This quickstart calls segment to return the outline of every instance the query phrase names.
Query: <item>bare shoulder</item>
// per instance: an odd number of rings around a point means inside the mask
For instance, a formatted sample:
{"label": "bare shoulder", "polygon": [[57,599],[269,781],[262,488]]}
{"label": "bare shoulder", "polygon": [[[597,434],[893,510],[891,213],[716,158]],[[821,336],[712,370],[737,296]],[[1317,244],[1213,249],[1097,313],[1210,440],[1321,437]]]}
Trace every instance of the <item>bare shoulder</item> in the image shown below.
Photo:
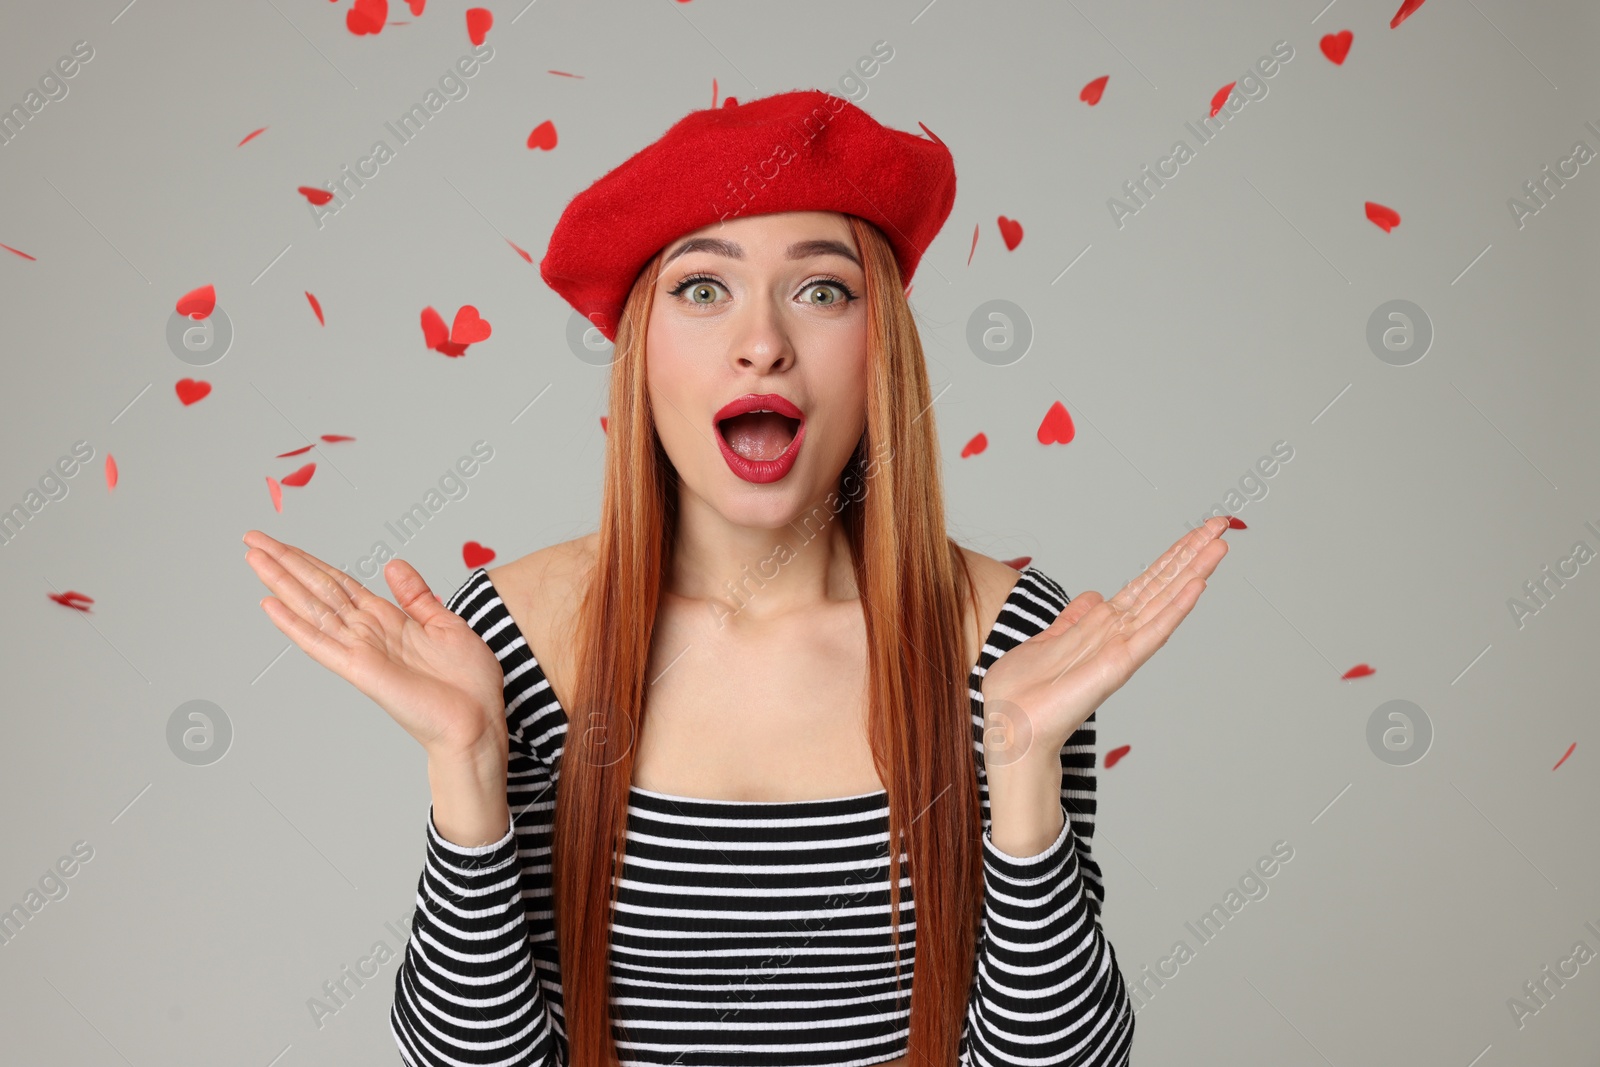
{"label": "bare shoulder", "polygon": [[980,614],[976,621],[969,616],[970,606],[964,604],[963,617],[967,624],[964,628],[969,642],[968,661],[975,664],[978,660],[982,642],[993,628],[1003,607],[1020,577],[1020,572],[1006,563],[961,546],[961,550],[971,572]]}
{"label": "bare shoulder", "polygon": [[593,533],[545,547],[511,561],[487,569],[487,575],[556,691],[558,700],[565,689],[564,682],[570,677],[567,666],[578,608],[596,557],[599,533]]}

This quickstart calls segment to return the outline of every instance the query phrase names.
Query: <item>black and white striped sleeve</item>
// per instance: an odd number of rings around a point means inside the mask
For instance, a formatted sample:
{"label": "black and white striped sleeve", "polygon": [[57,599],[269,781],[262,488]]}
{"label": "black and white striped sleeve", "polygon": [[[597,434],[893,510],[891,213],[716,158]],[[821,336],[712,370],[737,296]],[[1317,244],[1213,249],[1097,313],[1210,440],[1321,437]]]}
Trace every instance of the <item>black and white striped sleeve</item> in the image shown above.
{"label": "black and white striped sleeve", "polygon": [[[468,848],[445,840],[434,825],[430,805],[424,866],[419,881],[410,935],[396,979],[390,1027],[404,1062],[412,1067],[561,1067],[563,1045],[530,945],[531,925],[522,889],[524,875],[514,817],[503,836],[491,844]],[[505,664],[508,645],[525,646],[501,620],[505,611],[480,569],[444,603],[467,620]],[[532,754],[519,729],[511,736],[512,762],[525,765]],[[511,798],[511,810],[516,813],[521,797]]]}
{"label": "black and white striped sleeve", "polygon": [[[962,1067],[1009,1067],[1020,1064],[1077,1067],[1127,1067],[1134,1030],[1133,1008],[1112,946],[1098,923],[1104,895],[1101,873],[1089,850],[1095,822],[1095,721],[1092,713],[1061,749],[1063,827],[1055,840],[1036,856],[1016,857],[997,848],[986,825],[983,835],[984,900],[974,983],[964,1030]],[[1047,626],[1069,602],[1064,589],[1035,568],[1028,568],[1014,593],[1018,608],[1002,613],[1002,652]]]}

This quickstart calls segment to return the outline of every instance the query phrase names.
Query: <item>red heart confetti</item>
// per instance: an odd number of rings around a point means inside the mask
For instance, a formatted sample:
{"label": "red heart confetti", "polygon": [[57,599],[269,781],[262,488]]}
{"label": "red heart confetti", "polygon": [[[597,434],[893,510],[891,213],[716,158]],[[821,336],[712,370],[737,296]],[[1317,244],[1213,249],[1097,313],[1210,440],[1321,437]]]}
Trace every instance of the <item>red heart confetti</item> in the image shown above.
{"label": "red heart confetti", "polygon": [[278,513],[282,513],[282,499],[281,488],[277,480],[269,476],[266,480],[268,484],[269,492],[274,508]]}
{"label": "red heart confetti", "polygon": [[496,557],[495,551],[475,541],[468,541],[463,545],[462,552],[464,562],[467,568],[475,569],[488,563]]}
{"label": "red heart confetti", "polygon": [[1244,521],[1231,514],[1228,518],[1228,529],[1246,529],[1247,527]]}
{"label": "red heart confetti", "polygon": [[320,439],[325,442],[334,443],[357,440],[353,436],[336,434],[323,434]]}
{"label": "red heart confetti", "polygon": [[1104,758],[1104,766],[1107,770],[1114,766],[1124,758],[1131,750],[1131,746],[1126,744],[1117,747],[1107,752]]}
{"label": "red heart confetti", "polygon": [[305,291],[305,295],[319,322],[319,325],[325,325],[324,315],[319,301],[311,292]]}
{"label": "red heart confetti", "polygon": [[986,435],[980,432],[968,441],[961,451],[961,458],[967,458],[981,453],[986,450],[988,443]]}
{"label": "red heart confetti", "polygon": [[723,108],[737,107],[737,97],[729,96],[723,102]]}
{"label": "red heart confetti", "polygon": [[981,224],[975,224],[971,245],[969,249],[969,256],[967,264],[970,265],[978,241]]}
{"label": "red heart confetti", "polygon": [[208,396],[212,389],[211,384],[206,381],[184,378],[177,382],[175,387],[177,396],[186,407]]}
{"label": "red heart confetti", "polygon": [[1368,200],[1365,204],[1366,217],[1386,232],[1391,232],[1393,228],[1400,224],[1400,216],[1394,210],[1383,205]]}
{"label": "red heart confetti", "polygon": [[1103,75],[1083,85],[1078,98],[1091,106],[1096,105],[1101,99],[1110,75]]}
{"label": "red heart confetti", "polygon": [[1023,234],[1023,229],[1020,223],[1001,215],[997,221],[1003,239],[1008,250],[1014,250],[1022,240]]}
{"label": "red heart confetti", "polygon": [[302,487],[309,482],[316,468],[316,463],[308,463],[300,468],[281,479],[281,485],[295,487]]}
{"label": "red heart confetti", "polygon": [[241,146],[265,131],[268,127],[262,127],[247,134],[235,147]]}
{"label": "red heart confetti", "polygon": [[426,0],[408,0],[408,5],[413,17],[419,17],[423,12],[425,6]]}
{"label": "red heart confetti", "polygon": [[63,606],[89,613],[89,609],[85,605],[93,603],[93,598],[81,593],[70,591],[62,593],[52,593],[46,594],[50,599]]}
{"label": "red heart confetti", "polygon": [[530,264],[532,264],[531,255],[511,241],[507,238],[507,243],[511,246],[524,261]]}
{"label": "red heart confetti", "polygon": [[463,346],[487,340],[491,334],[491,324],[480,317],[477,308],[472,305],[463,305],[457,312],[452,324],[449,336],[450,341]]}
{"label": "red heart confetti", "polygon": [[273,458],[288,458],[309,452],[315,445],[306,445],[299,448],[283,453],[278,454]]}
{"label": "red heart confetti", "polygon": [[1037,431],[1037,439],[1043,444],[1060,443],[1064,444],[1073,440],[1075,435],[1075,427],[1068,411],[1060,401],[1055,401],[1048,410]]}
{"label": "red heart confetti", "polygon": [[527,148],[532,149],[552,150],[556,145],[558,139],[556,129],[552,121],[546,120],[533,129],[530,133],[527,140]]}
{"label": "red heart confetti", "polygon": [[1210,110],[1208,117],[1214,117],[1221,109],[1235,85],[1237,82],[1230,82],[1219,90],[1212,98]]}
{"label": "red heart confetti", "polygon": [[607,416],[602,415],[599,420],[603,433],[608,433]]}
{"label": "red heart confetti", "polygon": [[1023,556],[1010,560],[1001,561],[1006,565],[1020,571],[1026,567],[1032,560],[1032,556]]}
{"label": "red heart confetti", "polygon": [[36,262],[38,258],[8,245],[0,244],[0,246],[13,253],[19,256]]}
{"label": "red heart confetti", "polygon": [[353,7],[347,12],[346,19],[347,30],[356,35],[377,34],[382,30],[387,19],[388,9],[387,0],[355,0]]}
{"label": "red heart confetti", "polygon": [[424,335],[426,346],[431,349],[437,349],[439,345],[448,339],[448,330],[441,316],[432,306],[428,306],[421,312],[421,325]]}
{"label": "red heart confetti", "polygon": [[1341,676],[1343,680],[1369,676],[1375,673],[1374,668],[1364,662],[1349,669]]}
{"label": "red heart confetti", "polygon": [[1424,0],[1404,0],[1391,21],[1390,27],[1395,28],[1421,7]]}
{"label": "red heart confetti", "polygon": [[202,320],[208,317],[214,309],[216,297],[214,286],[208,284],[189,291],[176,302],[177,313],[196,320]]}
{"label": "red heart confetti", "polygon": [[119,474],[118,468],[113,456],[108,453],[105,466],[105,474],[108,490],[112,490],[117,486]]}
{"label": "red heart confetti", "polygon": [[325,189],[309,186],[301,186],[296,188],[311,204],[319,206],[324,205],[333,199],[333,193]]}
{"label": "red heart confetti", "polygon": [[1353,32],[1347,29],[1337,34],[1329,34],[1322,37],[1319,43],[1322,52],[1330,61],[1337,65],[1342,65],[1349,51],[1353,38]]}
{"label": "red heart confetti", "polygon": [[1552,769],[1553,770],[1557,769],[1570,755],[1576,746],[1576,742],[1571,743],[1566,751],[1561,758],[1557,762]]}
{"label": "red heart confetti", "polygon": [[[567,72],[551,69],[546,72],[555,75],[562,76],[581,80],[585,77]],[[715,105],[713,102],[713,108]]]}
{"label": "red heart confetti", "polygon": [[475,7],[466,10],[466,25],[469,38],[473,46],[482,46],[486,34],[493,24],[493,14],[488,8]]}

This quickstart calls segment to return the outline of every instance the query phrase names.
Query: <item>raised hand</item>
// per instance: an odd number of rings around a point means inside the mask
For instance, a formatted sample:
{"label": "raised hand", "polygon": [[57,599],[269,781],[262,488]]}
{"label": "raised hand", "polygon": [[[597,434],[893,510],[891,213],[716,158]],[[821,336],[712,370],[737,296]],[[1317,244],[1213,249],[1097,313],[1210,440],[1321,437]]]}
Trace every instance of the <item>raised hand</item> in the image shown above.
{"label": "raised hand", "polygon": [[[1056,754],[1080,725],[1160,648],[1193,607],[1229,547],[1220,539],[1228,524],[1226,517],[1214,517],[1179,539],[1145,571],[1107,601],[1092,589],[1074,598],[1050,626],[1010,649],[988,671],[983,682],[985,705],[998,704],[1002,729],[1030,750]],[[1024,721],[1004,722],[1007,714],[1020,714]]]}
{"label": "raised hand", "polygon": [[507,744],[503,692],[503,671],[494,654],[464,619],[444,607],[416,570],[402,560],[390,560],[383,574],[399,606],[369,591],[360,582],[302,550],[253,529],[245,534],[246,561],[273,594],[260,602],[271,621],[315,661],[338,674],[378,704],[434,757],[456,758],[499,754],[502,772]]}

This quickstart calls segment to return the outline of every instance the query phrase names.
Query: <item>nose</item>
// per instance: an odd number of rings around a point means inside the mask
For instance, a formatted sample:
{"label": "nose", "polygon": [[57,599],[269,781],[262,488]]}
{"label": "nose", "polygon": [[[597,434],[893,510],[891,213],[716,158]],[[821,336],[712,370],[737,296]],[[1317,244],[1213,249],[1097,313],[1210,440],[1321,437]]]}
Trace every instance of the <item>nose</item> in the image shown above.
{"label": "nose", "polygon": [[763,374],[782,371],[793,365],[795,353],[790,339],[778,312],[765,302],[758,302],[745,308],[732,351],[741,370],[751,370]]}

